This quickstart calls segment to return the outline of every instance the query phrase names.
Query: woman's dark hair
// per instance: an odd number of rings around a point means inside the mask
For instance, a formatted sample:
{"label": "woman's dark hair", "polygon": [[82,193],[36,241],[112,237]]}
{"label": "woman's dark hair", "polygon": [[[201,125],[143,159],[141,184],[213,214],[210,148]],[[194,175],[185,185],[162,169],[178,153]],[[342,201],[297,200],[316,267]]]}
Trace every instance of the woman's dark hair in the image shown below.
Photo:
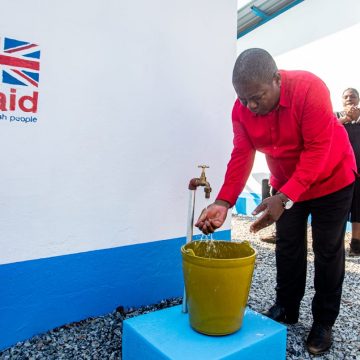
{"label": "woman's dark hair", "polygon": [[354,88],[348,88],[344,90],[342,94],[343,96],[346,91],[350,91],[354,92],[357,96],[358,98],[360,97],[359,94],[358,90]]}

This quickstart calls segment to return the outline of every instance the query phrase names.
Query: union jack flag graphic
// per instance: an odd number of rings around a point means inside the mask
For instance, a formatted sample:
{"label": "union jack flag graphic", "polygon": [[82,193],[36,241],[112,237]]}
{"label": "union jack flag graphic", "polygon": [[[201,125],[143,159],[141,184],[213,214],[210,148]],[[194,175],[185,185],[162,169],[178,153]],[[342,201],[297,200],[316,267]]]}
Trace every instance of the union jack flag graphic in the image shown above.
{"label": "union jack flag graphic", "polygon": [[39,46],[29,42],[12,39],[5,37],[0,38],[0,66],[2,83],[17,86],[31,86],[38,87],[39,80],[40,60],[40,53]]}

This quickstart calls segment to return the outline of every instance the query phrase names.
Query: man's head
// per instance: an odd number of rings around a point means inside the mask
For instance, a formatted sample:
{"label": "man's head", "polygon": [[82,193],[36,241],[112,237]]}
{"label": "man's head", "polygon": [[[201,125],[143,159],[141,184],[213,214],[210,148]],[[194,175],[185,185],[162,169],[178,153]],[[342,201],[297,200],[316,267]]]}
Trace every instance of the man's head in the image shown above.
{"label": "man's head", "polygon": [[279,102],[281,79],[275,62],[271,55],[265,50],[258,48],[251,48],[241,53],[236,61],[233,72],[233,85],[239,99],[243,105],[248,107],[249,110],[260,115],[265,115],[275,108]]}
{"label": "man's head", "polygon": [[342,95],[343,107],[345,108],[351,106],[358,106],[359,102],[359,93],[356,89],[352,88],[348,88],[346,89],[345,89]]}

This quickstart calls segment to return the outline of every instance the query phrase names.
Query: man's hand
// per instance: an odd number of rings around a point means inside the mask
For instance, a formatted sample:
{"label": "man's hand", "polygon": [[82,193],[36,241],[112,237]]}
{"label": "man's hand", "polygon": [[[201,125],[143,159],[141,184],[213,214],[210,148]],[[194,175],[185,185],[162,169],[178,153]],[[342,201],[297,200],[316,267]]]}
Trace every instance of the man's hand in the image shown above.
{"label": "man's hand", "polygon": [[197,227],[205,234],[213,233],[217,228],[221,227],[227,217],[227,213],[230,206],[227,202],[217,200],[212,204],[203,210],[198,220],[195,225]]}
{"label": "man's hand", "polygon": [[286,199],[282,199],[283,194],[277,194],[267,198],[259,205],[255,209],[252,213],[252,215],[256,215],[262,212],[262,214],[250,227],[250,231],[255,233],[260,230],[272,224],[278,220],[284,211],[284,207],[283,202]]}

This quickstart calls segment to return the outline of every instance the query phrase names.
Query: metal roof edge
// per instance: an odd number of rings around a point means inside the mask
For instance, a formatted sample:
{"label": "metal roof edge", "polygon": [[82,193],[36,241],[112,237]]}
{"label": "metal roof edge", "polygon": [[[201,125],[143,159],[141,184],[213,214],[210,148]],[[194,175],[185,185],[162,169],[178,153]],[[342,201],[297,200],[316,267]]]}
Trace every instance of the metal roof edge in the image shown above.
{"label": "metal roof edge", "polygon": [[261,17],[261,20],[256,24],[251,26],[245,30],[242,31],[237,34],[237,39],[238,39],[262,25],[276,17],[293,7],[304,1],[305,0],[295,0],[295,1],[291,3],[280,9],[274,13],[265,17]]}

